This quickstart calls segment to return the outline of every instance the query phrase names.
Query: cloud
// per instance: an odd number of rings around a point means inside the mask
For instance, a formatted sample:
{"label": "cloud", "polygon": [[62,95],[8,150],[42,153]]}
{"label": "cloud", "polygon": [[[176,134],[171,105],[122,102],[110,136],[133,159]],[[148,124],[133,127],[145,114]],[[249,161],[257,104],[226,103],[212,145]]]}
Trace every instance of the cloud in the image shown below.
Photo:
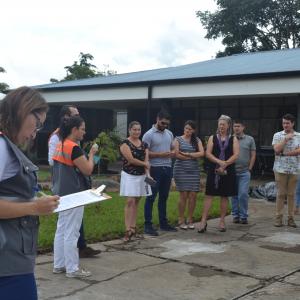
{"label": "cloud", "polygon": [[150,1],[142,0],[113,0],[107,1],[99,0],[73,1],[57,0],[47,1],[29,0],[20,2],[16,0],[3,0],[0,23],[1,28],[5,28],[1,33],[3,44],[0,48],[0,65],[6,69],[7,73],[1,75],[1,82],[7,82],[12,88],[23,84],[32,85],[46,83],[53,77],[59,79],[65,76],[65,66],[70,65],[77,59],[80,52],[89,53],[95,57],[93,62],[101,71],[106,65],[119,73],[130,72],[179,65],[209,59],[220,49],[220,43],[215,41],[208,41],[204,39],[205,32],[195,14],[196,10],[212,9],[215,5],[213,0],[200,1],[196,0],[183,1],[179,0]]}

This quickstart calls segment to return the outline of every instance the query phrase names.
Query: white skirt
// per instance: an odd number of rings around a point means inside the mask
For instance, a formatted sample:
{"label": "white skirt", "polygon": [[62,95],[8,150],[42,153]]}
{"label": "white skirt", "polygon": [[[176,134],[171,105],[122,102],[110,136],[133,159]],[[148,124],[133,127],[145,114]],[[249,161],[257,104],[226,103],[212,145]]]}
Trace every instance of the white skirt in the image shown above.
{"label": "white skirt", "polygon": [[123,171],[121,171],[120,190],[120,196],[135,197],[148,196],[152,195],[151,187],[148,184],[144,182],[146,175],[132,175],[127,173]]}

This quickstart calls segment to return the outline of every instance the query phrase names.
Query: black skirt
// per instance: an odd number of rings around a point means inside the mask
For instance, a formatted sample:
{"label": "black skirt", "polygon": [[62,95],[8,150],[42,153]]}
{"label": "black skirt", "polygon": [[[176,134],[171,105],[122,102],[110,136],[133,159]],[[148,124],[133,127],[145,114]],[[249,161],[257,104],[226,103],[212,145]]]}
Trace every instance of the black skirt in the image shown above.
{"label": "black skirt", "polygon": [[236,196],[237,194],[237,190],[236,175],[234,171],[230,170],[227,171],[227,175],[225,175],[219,176],[220,180],[219,179],[218,187],[216,187],[215,183],[215,179],[216,175],[214,169],[208,169],[207,176],[206,186],[206,190],[205,194],[207,195],[214,196],[224,196],[222,197]]}

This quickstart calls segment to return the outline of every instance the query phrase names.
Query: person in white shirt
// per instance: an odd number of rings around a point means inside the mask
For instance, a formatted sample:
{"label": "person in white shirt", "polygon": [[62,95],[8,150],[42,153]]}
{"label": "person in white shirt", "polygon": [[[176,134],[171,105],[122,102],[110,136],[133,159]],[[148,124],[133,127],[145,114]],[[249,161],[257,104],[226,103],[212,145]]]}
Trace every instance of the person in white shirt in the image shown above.
{"label": "person in white shirt", "polygon": [[283,226],[283,213],[285,200],[287,199],[288,213],[288,218],[287,225],[291,227],[297,227],[297,226],[294,220],[294,201],[297,179],[300,170],[299,166],[300,162],[300,133],[294,131],[295,118],[292,114],[287,114],[282,117],[282,126],[284,130],[276,133],[274,135],[272,143],[275,154],[275,158],[273,170],[277,187],[276,206],[276,213],[274,226],[279,227]]}
{"label": "person in white shirt", "polygon": [[[57,128],[50,136],[48,143],[48,162],[51,167],[53,166],[53,162],[52,158],[55,151],[56,147],[60,140],[59,135],[59,128]],[[78,109],[74,106],[70,105],[65,105],[61,108],[60,112],[59,117],[60,120],[66,117],[74,116],[79,115],[79,113]]]}

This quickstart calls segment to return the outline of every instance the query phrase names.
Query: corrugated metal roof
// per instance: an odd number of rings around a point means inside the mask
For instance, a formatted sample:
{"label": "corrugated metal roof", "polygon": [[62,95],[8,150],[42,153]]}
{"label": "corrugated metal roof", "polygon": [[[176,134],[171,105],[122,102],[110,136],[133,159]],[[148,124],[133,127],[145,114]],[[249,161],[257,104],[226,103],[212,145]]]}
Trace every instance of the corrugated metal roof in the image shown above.
{"label": "corrugated metal roof", "polygon": [[234,55],[186,65],[150,70],[122,74],[118,74],[110,76],[103,76],[86,79],[61,82],[35,86],[35,88],[46,89],[44,90],[71,88],[114,85],[139,84],[155,82],[160,82],[174,80],[185,80],[192,79],[206,80],[213,79],[218,80],[218,78],[226,79],[226,77],[265,75],[296,72],[300,72],[300,48],[295,49],[291,49],[267,51]]}

